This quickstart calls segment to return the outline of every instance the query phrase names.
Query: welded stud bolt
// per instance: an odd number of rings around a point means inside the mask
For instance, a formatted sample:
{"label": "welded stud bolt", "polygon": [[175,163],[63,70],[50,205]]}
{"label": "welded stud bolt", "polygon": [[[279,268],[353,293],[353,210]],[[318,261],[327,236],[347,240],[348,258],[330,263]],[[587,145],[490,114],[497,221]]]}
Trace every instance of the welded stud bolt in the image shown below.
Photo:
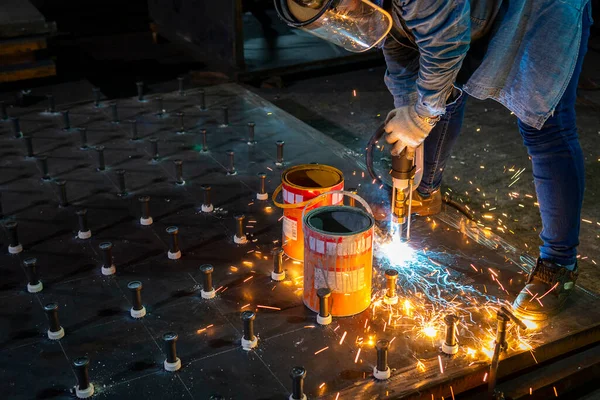
{"label": "welded stud bolt", "polygon": [[0,118],[3,120],[7,120],[8,118],[8,116],[6,104],[4,101],[0,101]]}
{"label": "welded stud bolt", "polygon": [[118,185],[119,191],[118,196],[122,197],[127,195],[127,193],[125,181],[125,170],[123,169],[119,169],[115,171],[117,178]]}
{"label": "welded stud bolt", "polygon": [[102,145],[100,145],[95,147],[95,149],[97,153],[97,171],[104,171],[105,169],[105,164],[104,153],[105,147]]}
{"label": "welded stud bolt", "polygon": [[175,170],[176,179],[176,183],[179,185],[183,185],[186,183],[185,182],[183,178],[183,161],[181,160],[174,160]]}
{"label": "welded stud bolt", "polygon": [[251,122],[249,122],[248,125],[248,145],[252,145],[256,144],[255,135],[255,123]]}
{"label": "welded stud bolt", "polygon": [[178,94],[181,96],[185,95],[184,90],[184,81],[185,77],[184,76],[180,76],[176,79],[178,79]]}
{"label": "welded stud bolt", "polygon": [[132,298],[132,303],[133,305],[130,311],[131,316],[136,319],[144,317],[146,314],[146,309],[143,305],[141,295],[142,287],[142,283],[139,281],[132,281],[128,283],[128,288],[131,292]]}
{"label": "welded stud bolt", "polygon": [[290,373],[290,376],[292,380],[292,393],[289,398],[289,400],[306,400],[307,396],[304,393],[304,380],[306,376],[306,368],[299,366],[295,366],[297,367],[293,367]]}
{"label": "welded stud bolt", "polygon": [[321,325],[327,325],[331,324],[332,320],[332,316],[330,311],[331,305],[331,290],[328,288],[319,288],[317,291],[317,295],[319,299],[319,311],[317,315],[317,322]]}
{"label": "welded stud bolt", "polygon": [[152,225],[153,221],[152,217],[150,215],[150,208],[149,204],[150,198],[149,196],[142,196],[138,199],[141,205],[141,213],[140,224],[144,226],[147,226]]}
{"label": "welded stud bolt", "polygon": [[214,298],[216,293],[212,283],[212,274],[214,271],[213,265],[205,264],[200,267],[200,271],[202,272],[203,276],[203,287],[201,291],[201,297],[204,299],[210,299]]}
{"label": "welded stud bolt", "polygon": [[283,256],[284,252],[282,248],[278,247],[273,250],[273,271],[271,272],[271,276],[272,280],[277,281],[283,281],[285,278],[285,272],[283,269]]}
{"label": "welded stud bolt", "polygon": [[137,89],[138,101],[143,102],[144,100],[144,82],[140,81],[139,80],[136,84]]}
{"label": "welded stud bolt", "polygon": [[268,200],[269,195],[266,191],[266,177],[268,176],[264,173],[260,173],[258,174],[259,182],[259,189],[257,195],[257,199],[260,200]]}
{"label": "welded stud bolt", "polygon": [[13,134],[15,138],[20,138],[22,135],[20,124],[20,119],[17,117],[13,117],[11,118],[12,124]]}
{"label": "welded stud bolt", "polygon": [[246,244],[248,240],[247,239],[245,234],[244,233],[244,224],[245,216],[243,215],[236,215],[234,217],[236,221],[236,232],[234,236],[234,242],[237,244]]}
{"label": "welded stud bolt", "polygon": [[237,173],[234,162],[234,154],[235,154],[233,150],[229,150],[225,153],[228,155],[229,162],[229,166],[227,171],[227,175],[236,175]]}
{"label": "welded stud bolt", "polygon": [[227,127],[229,124],[229,120],[228,107],[226,106],[222,106],[223,118],[223,122],[221,125],[221,127]]}
{"label": "welded stud bolt", "polygon": [[161,97],[157,97],[155,98],[156,104],[156,113],[158,116],[162,116],[165,111],[164,109],[163,102],[163,98]]}
{"label": "welded stud bolt", "polygon": [[101,268],[102,274],[106,276],[115,274],[116,270],[116,267],[114,263],[112,254],[113,244],[110,242],[104,242],[99,245],[99,248],[103,255],[103,264]]}
{"label": "welded stud bolt", "polygon": [[85,150],[88,149],[87,138],[87,128],[83,127],[78,128],[78,129],[80,136],[80,143],[81,141],[80,148],[81,150]]}
{"label": "welded stud bolt", "polygon": [[49,303],[44,306],[45,311],[49,322],[49,328],[47,332],[48,338],[52,340],[58,340],[64,337],[65,333],[63,328],[60,324],[58,316],[58,304],[54,303]]}
{"label": "welded stud bolt", "polygon": [[171,226],[166,228],[166,232],[170,235],[170,248],[168,252],[168,258],[174,260],[181,258],[181,252],[179,247],[178,234],[178,228],[175,226]]}
{"label": "welded stud bolt", "polygon": [[202,129],[201,131],[202,139],[202,150],[203,152],[207,152],[208,151],[207,140],[207,131],[206,129]]}
{"label": "welded stud bolt", "polygon": [[377,360],[377,364],[373,370],[373,376],[378,380],[387,380],[391,375],[391,370],[388,365],[388,357],[389,341],[385,339],[381,339],[376,342]]}
{"label": "welded stud bolt", "polygon": [[137,120],[131,120],[130,122],[130,126],[131,140],[135,140],[134,141],[139,139],[138,136],[137,124]]}
{"label": "welded stud bolt", "polygon": [[78,238],[83,240],[91,238],[92,234],[91,231],[88,226],[87,214],[87,210],[85,209],[81,209],[76,211],[76,215],[78,216],[79,228],[78,234]]}
{"label": "welded stud bolt", "polygon": [[23,136],[22,139],[24,140],[26,151],[26,157],[34,157],[33,147],[32,138],[31,136]]}
{"label": "welded stud bolt", "polygon": [[70,119],[69,110],[66,110],[62,112],[63,122],[63,130],[70,130],[71,128]]}
{"label": "welded stud bolt", "polygon": [[66,207],[69,205],[67,197],[66,188],[66,180],[60,179],[62,180],[58,180],[55,182],[58,187],[59,193],[59,206],[62,207]]}
{"label": "welded stud bolt", "polygon": [[43,290],[43,285],[39,278],[37,268],[37,258],[28,258],[23,261],[23,263],[27,270],[28,280],[27,289],[29,293],[37,293]]}
{"label": "welded stud bolt", "polygon": [[78,357],[73,361],[73,365],[77,379],[78,383],[76,387],[75,386],[76,397],[81,399],[91,397],[94,393],[94,388],[93,384],[89,382],[89,357]]}
{"label": "welded stud bolt", "polygon": [[384,297],[384,301],[386,304],[393,305],[398,303],[398,297],[396,293],[396,287],[398,275],[398,271],[392,269],[388,269],[385,271],[386,285],[386,293]]}
{"label": "welded stud bolt", "polygon": [[275,164],[278,166],[282,166],[284,163],[284,155],[283,150],[284,152],[284,146],[285,142],[280,140],[276,142],[277,148],[277,159]]}
{"label": "welded stud bolt", "polygon": [[48,170],[47,156],[39,156],[35,159],[37,159],[40,169],[42,173],[42,180],[46,181],[51,179],[49,175]]}
{"label": "welded stud bolt", "polygon": [[172,332],[168,332],[163,335],[163,340],[165,348],[165,352],[167,355],[166,359],[164,362],[164,370],[171,372],[175,372],[181,368],[181,360],[177,357],[176,344],[178,337],[177,333]]}
{"label": "welded stud bolt", "polygon": [[152,156],[153,161],[158,161],[160,157],[159,155],[158,148],[158,138],[154,137],[153,137],[149,139],[150,143],[150,152]]}
{"label": "welded stud bolt", "polygon": [[185,133],[185,129],[184,120],[185,113],[183,112],[178,112],[177,114],[180,120],[180,127],[177,133],[180,134],[181,134]]}
{"label": "welded stud bolt", "polygon": [[200,110],[203,111],[207,110],[206,105],[205,95],[205,91],[202,89],[198,91],[200,98]]}
{"label": "welded stud bolt", "polygon": [[118,110],[118,106],[116,102],[112,103],[111,104],[112,122],[116,124],[119,123]]}
{"label": "welded stud bolt", "polygon": [[17,254],[22,252],[23,248],[19,241],[17,227],[18,229],[18,223],[15,221],[10,221],[5,224],[6,229],[8,230],[9,236],[9,243],[8,250],[9,254]]}
{"label": "welded stud bolt", "polygon": [[47,112],[51,113],[55,113],[56,112],[55,105],[55,100],[53,95],[51,94],[47,94],[49,95],[46,95],[48,102],[48,107]]}
{"label": "welded stud bolt", "polygon": [[203,203],[201,207],[202,212],[206,212],[208,213],[213,211],[214,207],[211,201],[211,186],[207,185],[202,185],[201,187],[203,191]]}
{"label": "welded stud bolt", "polygon": [[252,311],[245,311],[241,313],[241,317],[243,324],[243,336],[241,340],[242,346],[244,350],[248,351],[258,346],[258,339],[254,333],[254,321],[257,315]]}
{"label": "welded stud bolt", "polygon": [[456,339],[456,325],[459,319],[454,315],[450,314],[450,315],[445,316],[444,320],[446,327],[445,341],[442,344],[442,352],[448,355],[453,355],[458,353],[459,348],[458,343]]}
{"label": "welded stud bolt", "polygon": [[100,107],[100,101],[101,93],[99,88],[95,87],[93,88],[92,88],[94,100],[94,103],[95,107]]}

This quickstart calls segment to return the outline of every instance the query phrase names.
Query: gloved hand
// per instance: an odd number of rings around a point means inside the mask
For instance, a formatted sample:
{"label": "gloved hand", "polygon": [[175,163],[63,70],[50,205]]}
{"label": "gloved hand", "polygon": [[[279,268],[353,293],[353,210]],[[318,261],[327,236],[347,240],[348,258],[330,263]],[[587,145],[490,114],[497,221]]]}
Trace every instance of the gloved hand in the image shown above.
{"label": "gloved hand", "polygon": [[409,105],[391,110],[386,119],[384,128],[387,134],[385,138],[388,144],[393,144],[391,151],[392,156],[398,156],[406,147],[407,151],[406,155],[408,159],[413,159],[417,147],[422,143],[432,130],[433,126],[427,122],[416,113],[414,105]]}

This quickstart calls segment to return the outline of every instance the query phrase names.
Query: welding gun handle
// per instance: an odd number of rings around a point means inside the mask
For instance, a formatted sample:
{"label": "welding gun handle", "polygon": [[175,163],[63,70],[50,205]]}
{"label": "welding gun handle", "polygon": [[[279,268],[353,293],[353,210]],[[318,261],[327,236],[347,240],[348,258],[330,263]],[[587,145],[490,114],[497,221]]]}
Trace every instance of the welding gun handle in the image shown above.
{"label": "welding gun handle", "polygon": [[500,312],[504,314],[506,316],[521,328],[521,329],[526,330],[527,326],[509,310],[505,307],[503,305],[500,309]]}

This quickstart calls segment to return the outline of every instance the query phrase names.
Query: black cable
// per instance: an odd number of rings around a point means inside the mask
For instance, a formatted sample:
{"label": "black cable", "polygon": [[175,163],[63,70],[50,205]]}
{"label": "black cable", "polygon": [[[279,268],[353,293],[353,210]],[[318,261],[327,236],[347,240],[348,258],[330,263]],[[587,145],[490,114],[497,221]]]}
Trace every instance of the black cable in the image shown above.
{"label": "black cable", "polygon": [[[373,165],[374,162],[373,157],[373,149],[382,137],[385,132],[384,127],[382,123],[371,137],[367,145],[366,152],[366,164],[368,172],[371,178],[384,185],[387,189],[391,189],[391,185],[380,178],[375,172]],[[442,199],[444,203],[456,209],[464,215],[470,220],[474,221],[474,218],[472,214],[466,207],[450,198],[449,196],[443,196]]]}

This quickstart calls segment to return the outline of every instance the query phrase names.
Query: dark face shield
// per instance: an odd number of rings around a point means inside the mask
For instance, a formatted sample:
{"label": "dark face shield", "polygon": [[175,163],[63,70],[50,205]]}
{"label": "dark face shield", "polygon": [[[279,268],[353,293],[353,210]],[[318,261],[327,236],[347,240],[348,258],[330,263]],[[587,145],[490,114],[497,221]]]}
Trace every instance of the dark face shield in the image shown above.
{"label": "dark face shield", "polygon": [[302,29],[322,39],[326,40],[352,52],[363,52],[373,47],[383,40],[392,28],[392,18],[386,11],[367,0],[275,0],[275,7],[279,15],[288,25]]}

